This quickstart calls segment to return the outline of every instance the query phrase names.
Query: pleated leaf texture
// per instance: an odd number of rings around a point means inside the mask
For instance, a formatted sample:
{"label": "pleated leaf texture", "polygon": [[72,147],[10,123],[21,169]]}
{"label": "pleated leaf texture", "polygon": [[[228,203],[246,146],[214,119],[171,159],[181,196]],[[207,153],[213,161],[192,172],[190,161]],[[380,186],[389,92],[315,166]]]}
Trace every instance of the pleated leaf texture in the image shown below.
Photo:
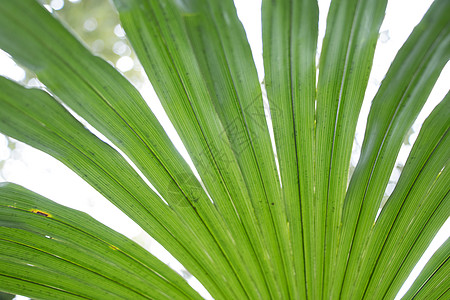
{"label": "pleated leaf texture", "polygon": [[[262,0],[262,27],[264,82],[260,83],[248,41],[232,0],[114,0],[121,24],[158,97],[199,173],[192,172],[137,89],[114,67],[91,52],[47,10],[34,0],[0,0],[0,47],[20,65],[34,73],[46,89],[28,88],[0,76],[0,132],[50,154],[74,171],[163,246],[204,286],[214,299],[393,299],[450,213],[450,136],[450,98],[449,93],[426,119],[392,194],[379,212],[384,193],[404,139],[421,110],[450,55],[450,0],[435,0],[394,59],[372,102],[359,161],[351,177],[349,171],[352,146],[387,0],[332,0],[320,57],[316,62],[318,31],[318,4],[316,0]],[[0,291],[41,299],[203,299],[184,278],[136,243],[81,212],[62,206],[13,183],[0,183]],[[450,299],[449,241],[434,255],[404,299]],[[111,147],[82,125],[70,112],[74,112],[115,145]],[[125,154],[153,187],[152,189],[121,153]],[[263,95],[267,95],[271,117],[265,111]]]}

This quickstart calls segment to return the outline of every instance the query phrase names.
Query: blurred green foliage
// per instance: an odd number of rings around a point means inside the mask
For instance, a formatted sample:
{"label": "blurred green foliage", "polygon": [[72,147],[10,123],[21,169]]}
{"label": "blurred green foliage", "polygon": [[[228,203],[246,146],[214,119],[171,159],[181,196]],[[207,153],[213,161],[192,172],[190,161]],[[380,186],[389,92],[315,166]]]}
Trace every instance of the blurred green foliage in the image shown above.
{"label": "blurred green foliage", "polygon": [[79,1],[58,0],[59,4],[63,1],[64,5],[60,10],[50,9],[54,4],[53,0],[43,0],[39,1],[44,5],[74,33],[92,52],[108,61],[113,65],[117,67],[117,61],[122,57],[129,56],[134,63],[133,67],[129,70],[122,68],[118,68],[125,76],[135,84],[139,86],[142,80],[141,69],[139,62],[126,37],[119,23],[118,13],[108,0],[83,0]]}

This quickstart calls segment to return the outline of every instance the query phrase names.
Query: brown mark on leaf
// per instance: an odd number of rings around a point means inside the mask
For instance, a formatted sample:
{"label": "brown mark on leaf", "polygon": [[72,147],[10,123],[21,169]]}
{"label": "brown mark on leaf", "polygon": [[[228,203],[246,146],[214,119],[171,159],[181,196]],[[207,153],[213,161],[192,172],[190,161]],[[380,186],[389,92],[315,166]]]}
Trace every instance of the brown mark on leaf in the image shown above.
{"label": "brown mark on leaf", "polygon": [[31,209],[30,211],[33,213],[35,213],[42,216],[47,217],[51,217],[51,215],[50,214],[37,209]]}

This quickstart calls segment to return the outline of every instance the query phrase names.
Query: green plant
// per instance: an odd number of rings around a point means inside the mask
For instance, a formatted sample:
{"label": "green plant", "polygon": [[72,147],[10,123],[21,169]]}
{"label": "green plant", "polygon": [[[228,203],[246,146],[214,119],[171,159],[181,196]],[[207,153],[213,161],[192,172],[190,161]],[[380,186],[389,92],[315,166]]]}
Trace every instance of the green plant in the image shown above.
{"label": "green plant", "polygon": [[[114,0],[123,26],[147,74],[197,168],[202,184],[197,180],[135,88],[110,65],[91,53],[35,0],[11,1],[0,0],[0,47],[13,56],[17,62],[34,72],[49,92],[26,88],[0,77],[0,131],[54,156],[82,177],[158,241],[190,271],[216,299],[392,299],[449,213],[449,95],[439,104],[425,122],[396,187],[377,219],[377,213],[400,146],[450,55],[450,1],[436,0],[396,57],[372,103],[360,160],[348,184],[349,162],[356,125],[387,0],[332,0],[319,66],[320,72],[316,88],[316,53],[318,14],[317,1],[262,1],[265,87],[270,105],[279,169],[278,173],[265,116],[260,85],[244,31],[231,0]],[[142,299],[168,299],[201,298],[180,276],[130,240],[104,226],[87,215],[59,205],[17,185],[3,182],[0,187],[0,290],[38,298],[59,299]],[[448,272],[448,241],[435,255],[407,296],[428,299],[447,298],[449,291],[445,279]],[[160,194],[152,190],[119,153],[87,130],[65,108],[70,107],[125,153]]]}

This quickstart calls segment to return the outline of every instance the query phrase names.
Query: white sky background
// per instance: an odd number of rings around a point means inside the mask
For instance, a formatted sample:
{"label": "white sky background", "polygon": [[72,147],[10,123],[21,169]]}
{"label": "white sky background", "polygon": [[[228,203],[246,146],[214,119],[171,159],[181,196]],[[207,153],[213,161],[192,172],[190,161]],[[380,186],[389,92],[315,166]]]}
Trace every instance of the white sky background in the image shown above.
{"label": "white sky background", "polygon": [[[0,170],[0,181],[9,181],[22,185],[59,203],[88,213],[98,220],[139,243],[181,273],[183,267],[177,262],[157,243],[145,233],[133,222],[73,172],[61,163],[44,153],[18,142],[14,151],[9,150],[7,138],[0,134],[0,163],[5,163]],[[352,165],[356,165],[364,135],[365,123],[370,106],[370,101],[375,94],[389,66],[398,50],[405,41],[414,27],[420,20],[432,2],[431,0],[390,0],[386,12],[386,16],[380,30],[380,36],[375,54],[375,59],[356,133],[356,141],[353,148]],[[263,77],[263,72],[260,10],[261,0],[235,0],[239,16],[244,24],[258,70],[260,81]],[[413,126],[414,133],[410,136],[410,144],[414,142],[425,118],[447,93],[450,80],[450,68],[447,64],[432,92],[426,105]],[[185,157],[186,152],[149,84],[143,84],[140,90],[159,119]],[[405,293],[434,251],[450,236],[450,222],[447,221],[418,264],[397,297],[401,297]],[[7,54],[0,50],[0,75],[21,81],[26,74]],[[320,14],[319,31],[319,47],[325,32],[325,22],[330,0],[319,1]],[[403,145],[396,165],[404,165],[411,149],[411,145]],[[400,174],[398,169],[394,168],[386,193],[391,193]],[[119,59],[115,66],[124,71],[130,63],[127,59]],[[53,0],[50,5],[55,9],[62,9],[64,0]],[[189,280],[193,286],[202,289],[192,276]],[[31,81],[28,85],[35,85],[37,81]],[[71,0],[71,2],[78,2],[81,0]],[[207,296],[207,291],[201,293]]]}

